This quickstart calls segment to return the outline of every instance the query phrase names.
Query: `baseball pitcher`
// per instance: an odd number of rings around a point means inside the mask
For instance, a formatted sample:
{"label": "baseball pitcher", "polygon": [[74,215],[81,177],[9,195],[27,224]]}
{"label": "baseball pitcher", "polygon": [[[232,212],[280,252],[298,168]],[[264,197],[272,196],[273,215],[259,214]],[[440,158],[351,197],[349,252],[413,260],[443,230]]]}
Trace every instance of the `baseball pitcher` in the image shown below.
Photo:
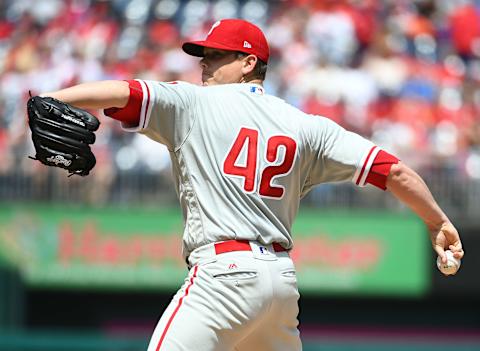
{"label": "baseball pitcher", "polygon": [[[350,181],[359,186],[372,185],[390,192],[414,211],[428,226],[434,251],[445,261],[445,250],[450,249],[459,260],[464,254],[458,232],[437,204],[420,176],[393,155],[360,136],[344,129],[327,118],[306,114],[280,99],[268,94],[263,87],[270,50],[265,36],[257,26],[243,20],[228,19],[215,22],[205,40],[183,43],[183,50],[188,54],[200,57],[203,87],[183,82],[160,82],[140,80],[93,82],[42,95],[36,99],[54,98],[77,108],[104,109],[105,115],[120,121],[126,131],[140,133],[168,147],[171,157],[176,189],[184,216],[183,255],[189,268],[188,276],[161,317],[152,335],[148,351],[197,351],[260,350],[265,351],[302,350],[298,327],[298,292],[294,265],[289,256],[294,241],[291,234],[291,227],[298,210],[300,199],[314,186],[321,183]],[[75,152],[67,153],[68,159],[76,159]]]}

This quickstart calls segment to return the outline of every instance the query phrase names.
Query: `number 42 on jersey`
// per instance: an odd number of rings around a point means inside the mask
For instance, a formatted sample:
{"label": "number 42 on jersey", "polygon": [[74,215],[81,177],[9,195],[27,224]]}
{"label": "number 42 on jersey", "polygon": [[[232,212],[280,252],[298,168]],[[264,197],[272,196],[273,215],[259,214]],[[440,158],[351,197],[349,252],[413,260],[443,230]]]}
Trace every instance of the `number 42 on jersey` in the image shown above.
{"label": "number 42 on jersey", "polygon": [[[261,175],[258,188],[258,195],[273,198],[282,198],[284,191],[284,187],[279,185],[272,185],[273,178],[287,175],[293,167],[297,145],[294,139],[283,135],[278,135],[270,137],[266,144],[266,149],[259,152],[258,141],[258,130],[246,128],[241,128],[226,157],[223,166],[223,171],[225,175],[243,178],[243,190],[247,193],[253,193],[257,191],[257,172],[261,171]],[[262,170],[258,170],[258,158],[263,156],[269,165]],[[238,165],[238,160],[241,153],[246,145],[246,162],[242,165]],[[284,148],[284,156],[281,163],[276,162],[279,155],[280,146]]]}

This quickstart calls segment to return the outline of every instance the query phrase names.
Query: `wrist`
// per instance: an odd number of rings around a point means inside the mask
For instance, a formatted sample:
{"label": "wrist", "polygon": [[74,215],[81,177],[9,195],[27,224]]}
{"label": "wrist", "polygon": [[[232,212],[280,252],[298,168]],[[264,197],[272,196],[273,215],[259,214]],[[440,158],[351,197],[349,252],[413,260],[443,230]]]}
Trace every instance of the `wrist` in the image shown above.
{"label": "wrist", "polygon": [[429,222],[425,221],[425,223],[428,229],[433,232],[435,231],[439,231],[444,227],[452,225],[452,224],[448,218],[446,217],[438,221],[433,222]]}

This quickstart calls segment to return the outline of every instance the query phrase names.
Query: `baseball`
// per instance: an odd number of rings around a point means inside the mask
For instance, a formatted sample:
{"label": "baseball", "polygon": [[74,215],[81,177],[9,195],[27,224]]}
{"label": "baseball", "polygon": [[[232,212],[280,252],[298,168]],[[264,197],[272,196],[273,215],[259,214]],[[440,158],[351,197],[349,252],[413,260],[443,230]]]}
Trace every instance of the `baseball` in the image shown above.
{"label": "baseball", "polygon": [[456,273],[460,267],[461,263],[461,260],[454,257],[452,251],[446,249],[445,253],[447,257],[447,263],[443,264],[439,255],[437,258],[437,266],[438,268],[443,274],[448,275],[452,275]]}

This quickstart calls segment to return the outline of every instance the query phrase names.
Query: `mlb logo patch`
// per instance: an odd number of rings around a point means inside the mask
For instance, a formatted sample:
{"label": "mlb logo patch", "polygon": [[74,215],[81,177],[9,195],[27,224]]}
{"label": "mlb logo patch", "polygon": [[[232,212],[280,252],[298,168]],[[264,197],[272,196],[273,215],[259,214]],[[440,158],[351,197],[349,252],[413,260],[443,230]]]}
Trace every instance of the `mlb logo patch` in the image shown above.
{"label": "mlb logo patch", "polygon": [[251,93],[255,93],[261,95],[265,94],[264,93],[264,91],[262,87],[253,86],[249,88]]}
{"label": "mlb logo patch", "polygon": [[252,46],[248,41],[244,41],[243,43],[243,47],[246,48],[252,48]]}

